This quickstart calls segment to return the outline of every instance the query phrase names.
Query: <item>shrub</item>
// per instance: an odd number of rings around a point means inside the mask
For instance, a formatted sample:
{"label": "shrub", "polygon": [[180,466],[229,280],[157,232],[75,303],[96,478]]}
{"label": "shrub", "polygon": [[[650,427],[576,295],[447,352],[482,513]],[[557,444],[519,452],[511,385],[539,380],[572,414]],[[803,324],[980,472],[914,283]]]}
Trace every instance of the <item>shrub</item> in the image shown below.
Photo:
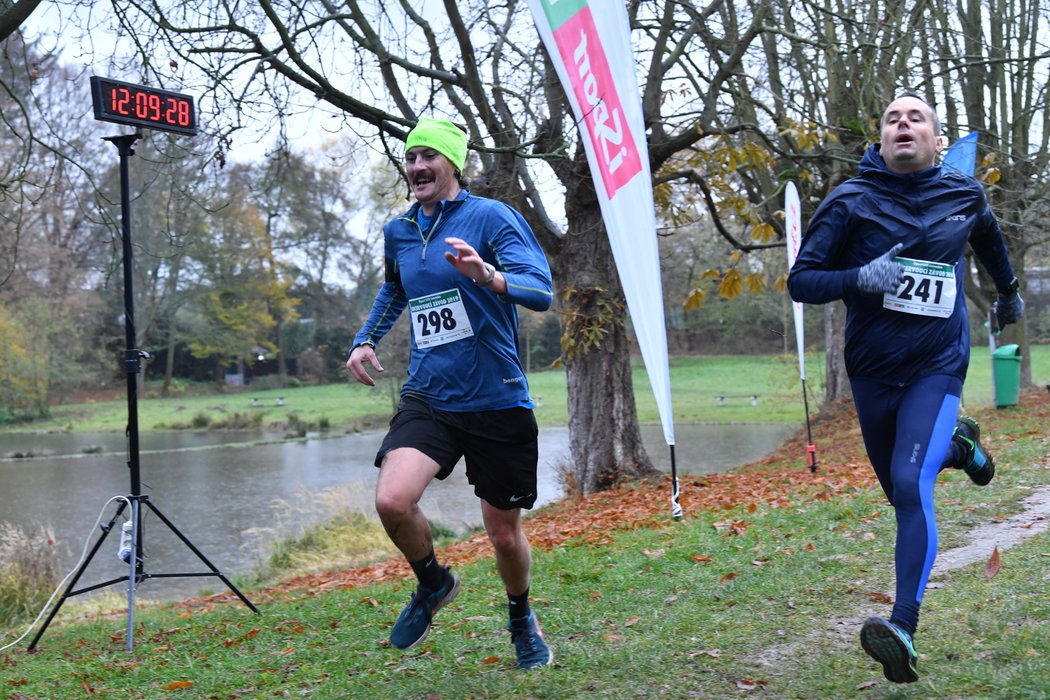
{"label": "shrub", "polygon": [[309,424],[301,419],[297,413],[290,413],[287,418],[285,433],[286,437],[292,439],[305,437],[307,432],[310,428]]}
{"label": "shrub", "polygon": [[380,523],[360,512],[350,503],[358,501],[353,494],[360,486],[343,485],[313,492],[303,489],[292,502],[280,500],[272,504],[273,527],[255,528],[245,532],[245,547],[253,553],[257,562],[254,578],[256,582],[271,582],[310,572],[344,569],[395,556],[398,552]]}
{"label": "shrub", "polygon": [[47,603],[58,582],[58,557],[55,539],[50,527],[31,525],[25,528],[6,522],[0,522],[0,625],[8,627],[33,619]]}

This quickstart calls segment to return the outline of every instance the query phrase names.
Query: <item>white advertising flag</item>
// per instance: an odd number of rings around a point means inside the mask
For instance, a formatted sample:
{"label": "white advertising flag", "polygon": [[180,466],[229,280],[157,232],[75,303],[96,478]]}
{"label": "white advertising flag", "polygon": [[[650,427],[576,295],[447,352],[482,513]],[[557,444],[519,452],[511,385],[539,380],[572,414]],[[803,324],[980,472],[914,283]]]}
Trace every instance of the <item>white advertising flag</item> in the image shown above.
{"label": "white advertising flag", "polygon": [[581,132],[608,235],[633,324],[658,407],[667,443],[674,444],[665,321],[654,204],[641,103],[625,3],[619,0],[527,0],[537,28],[564,87]]}
{"label": "white advertising flag", "polygon": [[[800,377],[802,386],[808,443],[806,447],[808,466],[813,473],[817,470],[816,448],[813,443],[808,404],[804,357],[804,325],[803,304],[792,300],[792,306]],[[792,182],[788,182],[785,188],[785,222],[787,259],[789,272],[794,263],[800,248],[802,235],[800,201],[796,187]]]}
{"label": "white advertising flag", "polygon": [[[800,202],[796,187],[793,183],[788,182],[785,189],[786,242],[788,270],[793,266],[801,244],[801,221]],[[801,380],[805,382],[803,303],[793,301],[792,306],[800,375]]]}
{"label": "white advertising flag", "polygon": [[674,455],[675,443],[668,364],[666,332],[655,213],[642,110],[626,5],[622,0],[527,0],[535,23],[569,101],[583,141],[604,222],[636,335],[658,408],[666,441],[671,450],[672,492],[672,515],[681,518]]}

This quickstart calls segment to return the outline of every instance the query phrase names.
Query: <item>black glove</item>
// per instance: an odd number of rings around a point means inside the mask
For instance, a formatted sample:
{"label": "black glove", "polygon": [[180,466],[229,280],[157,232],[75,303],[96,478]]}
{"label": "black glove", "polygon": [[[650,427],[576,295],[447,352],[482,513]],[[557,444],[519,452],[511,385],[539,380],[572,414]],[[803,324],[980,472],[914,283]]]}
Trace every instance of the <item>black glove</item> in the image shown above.
{"label": "black glove", "polygon": [[888,251],[860,268],[857,282],[858,288],[862,291],[872,293],[888,293],[896,291],[902,279],[904,270],[902,264],[891,261],[902,248],[904,244],[898,243]]}
{"label": "black glove", "polygon": [[993,308],[998,326],[1000,329],[1009,324],[1018,322],[1023,313],[1025,304],[1019,292],[1015,290],[1011,293],[1005,294],[1000,293],[994,303]]}

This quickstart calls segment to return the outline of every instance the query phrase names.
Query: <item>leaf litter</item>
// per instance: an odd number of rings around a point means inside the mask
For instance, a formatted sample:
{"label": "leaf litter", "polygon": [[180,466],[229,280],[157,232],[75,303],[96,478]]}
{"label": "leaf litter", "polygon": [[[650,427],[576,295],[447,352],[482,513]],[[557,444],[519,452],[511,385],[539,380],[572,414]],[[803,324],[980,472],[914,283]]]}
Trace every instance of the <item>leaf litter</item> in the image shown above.
{"label": "leaf litter", "polygon": [[[765,458],[729,472],[680,477],[680,501],[685,512],[730,510],[740,506],[753,513],[759,503],[774,508],[792,508],[841,496],[851,496],[875,486],[875,478],[868,463],[852,405],[847,401],[819,414],[810,424],[820,453],[817,472],[809,471],[806,454],[807,436],[804,428]],[[532,547],[544,550],[574,546],[600,546],[612,542],[612,532],[665,526],[669,518],[669,477],[625,484],[592,495],[564,499],[525,517],[524,526]],[[1050,528],[1050,486],[1035,488],[1016,515],[974,527],[967,535],[968,544],[939,553],[930,580],[982,560],[989,578],[999,571],[1001,552]],[[325,591],[348,589],[412,577],[411,569],[402,558],[393,558],[363,566],[296,577],[253,594],[257,600],[311,597]],[[486,534],[482,531],[441,549],[438,557],[448,565],[463,565],[494,555]],[[861,621],[877,611],[867,605],[829,621],[827,627],[851,646]],[[1050,406],[1031,390],[1022,394],[1019,408],[1037,423],[1050,424]],[[749,657],[758,666],[776,666],[792,655],[791,645],[772,646]],[[180,605],[192,610],[234,600],[230,592],[222,592],[206,598],[185,601]],[[715,524],[727,536],[741,535],[747,528],[744,522],[728,520]],[[877,592],[866,593],[873,602],[892,599]],[[985,420],[987,433],[994,435],[994,420]],[[700,553],[692,558],[701,563],[711,559]],[[647,556],[663,556],[663,551],[653,550]],[[1050,453],[1042,458],[1050,469]],[[880,510],[861,521],[874,519]],[[1010,439],[999,436],[998,443]]]}

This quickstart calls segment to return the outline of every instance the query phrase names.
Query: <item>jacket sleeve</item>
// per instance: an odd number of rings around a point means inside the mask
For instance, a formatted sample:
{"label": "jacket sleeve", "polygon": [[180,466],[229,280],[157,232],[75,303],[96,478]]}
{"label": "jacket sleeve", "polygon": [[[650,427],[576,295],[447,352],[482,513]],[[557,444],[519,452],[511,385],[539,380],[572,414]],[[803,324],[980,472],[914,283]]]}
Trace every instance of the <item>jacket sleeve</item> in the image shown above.
{"label": "jacket sleeve", "polygon": [[376,347],[381,339],[388,333],[407,305],[407,299],[404,291],[399,282],[387,280],[380,289],[374,302],[371,310],[362,328],[354,338],[348,353],[359,345],[366,343]]}
{"label": "jacket sleeve", "polygon": [[980,209],[975,227],[971,233],[969,241],[974,252],[991,276],[1000,291],[1007,290],[1014,278],[1015,274],[1010,262],[1004,238],[997,220],[992,212],[982,189],[980,193]]}
{"label": "jacket sleeve", "polygon": [[487,240],[493,257],[506,282],[507,290],[498,296],[503,302],[518,304],[534,311],[545,311],[551,306],[553,299],[552,275],[545,255],[528,224],[519,213],[510,207],[501,204],[492,225],[494,233]]}
{"label": "jacket sleeve", "polygon": [[348,354],[359,345],[368,343],[374,348],[393,326],[407,305],[408,299],[401,281],[400,271],[389,238],[384,230],[385,281],[377,294],[370,312],[363,326],[354,338],[348,350]]}
{"label": "jacket sleeve", "polygon": [[832,193],[816,211],[803,238],[798,255],[790,271],[787,286],[792,299],[797,302],[812,304],[824,304],[844,297],[849,293],[857,290],[858,267],[846,267],[844,261],[844,250],[852,223],[848,202]]}

